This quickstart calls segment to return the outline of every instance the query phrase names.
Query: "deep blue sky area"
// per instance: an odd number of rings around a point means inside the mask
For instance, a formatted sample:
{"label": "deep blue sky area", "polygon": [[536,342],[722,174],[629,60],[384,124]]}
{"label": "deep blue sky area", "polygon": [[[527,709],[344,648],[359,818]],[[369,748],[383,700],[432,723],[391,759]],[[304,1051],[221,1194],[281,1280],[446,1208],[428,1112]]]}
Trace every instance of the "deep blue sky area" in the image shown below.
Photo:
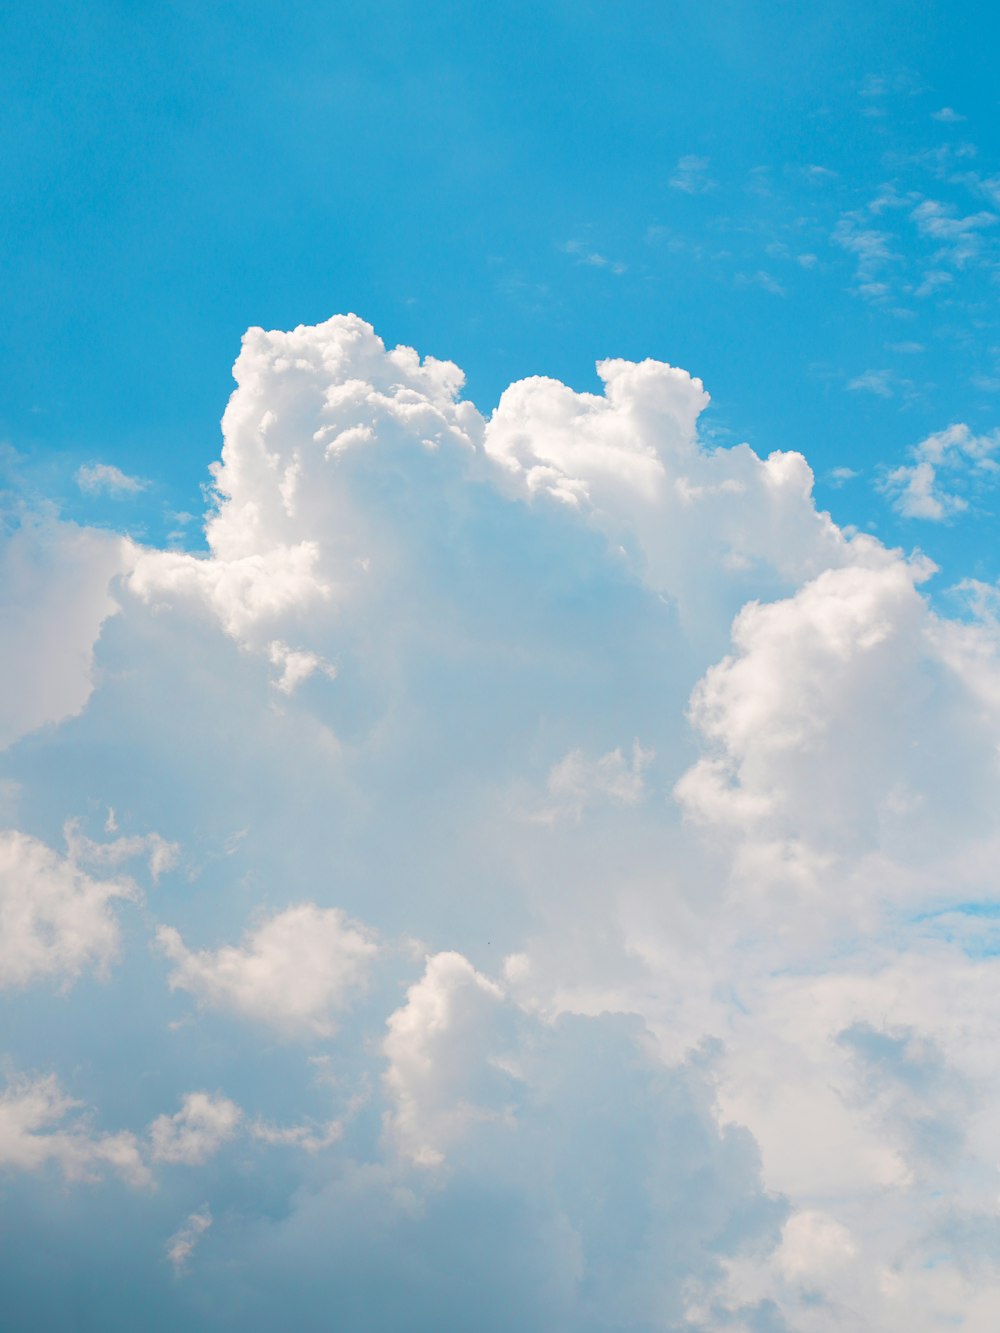
{"label": "deep blue sky area", "polygon": [[990,486],[964,478],[966,510],[933,525],[895,513],[879,482],[927,435],[959,420],[983,434],[997,426],[1000,355],[995,212],[1000,196],[994,14],[970,3],[713,4],[428,4],[101,3],[5,5],[0,46],[3,201],[0,435],[71,514],[102,522],[101,502],[81,499],[72,480],[79,463],[98,459],[153,483],[131,502],[134,532],[161,541],[179,510],[198,512],[241,333],[249,325],[288,327],[355,310],[386,339],[457,361],[468,374],[467,394],[487,413],[510,380],[539,372],[595,388],[594,360],[604,356],[663,358],[702,377],[714,398],[704,429],[717,442],[804,450],[817,473],[819,498],[841,522],[872,526],[884,539],[927,549],[951,576],[996,577]]}

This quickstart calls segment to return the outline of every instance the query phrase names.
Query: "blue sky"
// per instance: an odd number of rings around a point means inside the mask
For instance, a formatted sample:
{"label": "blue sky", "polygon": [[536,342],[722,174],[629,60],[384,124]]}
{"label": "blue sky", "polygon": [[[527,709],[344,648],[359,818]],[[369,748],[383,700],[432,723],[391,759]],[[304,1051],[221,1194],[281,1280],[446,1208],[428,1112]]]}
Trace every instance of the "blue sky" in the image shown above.
{"label": "blue sky", "polygon": [[400,1331],[536,1333],[926,1333],[1000,1327],[996,883],[1000,851],[1000,570],[994,533],[1000,490],[1000,156],[992,17],[966,5],[469,5],[45,4],[0,19],[3,297],[0,358],[0,1287],[11,1328]]}

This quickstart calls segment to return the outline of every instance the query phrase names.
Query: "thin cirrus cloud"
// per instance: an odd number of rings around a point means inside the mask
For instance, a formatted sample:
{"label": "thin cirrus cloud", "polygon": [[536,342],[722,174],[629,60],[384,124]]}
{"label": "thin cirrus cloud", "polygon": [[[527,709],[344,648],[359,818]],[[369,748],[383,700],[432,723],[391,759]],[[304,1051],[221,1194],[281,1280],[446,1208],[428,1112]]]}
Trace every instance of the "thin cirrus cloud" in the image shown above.
{"label": "thin cirrus cloud", "polygon": [[[992,1263],[994,1116],[1000,1084],[994,1028],[1000,637],[989,587],[952,620],[927,600],[933,565],[838,524],[816,506],[804,455],[706,446],[698,426],[709,399],[701,380],[661,361],[602,360],[594,393],[540,375],[509,385],[489,419],[464,397],[457,366],[384,344],[361,318],[341,315],[318,326],[245,335],[202,552],[83,542],[80,530],[51,517],[16,534],[41,614],[16,620],[11,644],[63,643],[72,666],[34,695],[21,740],[11,747],[13,892],[39,962],[17,981],[24,1022],[67,979],[81,998],[64,1068],[10,1084],[6,1159],[25,1191],[79,1177],[83,1211],[115,1173],[192,1191],[163,1205],[141,1190],[86,1257],[101,1272],[154,1261],[185,1276],[161,1296],[175,1325],[195,1291],[204,1311],[241,1307],[244,1327],[316,1326],[315,1310],[349,1330],[438,1325],[507,1328],[834,1327],[844,1308],[868,1327],[932,1330],[974,1308],[983,1330],[1000,1314],[1000,1286]],[[904,467],[932,469],[931,498],[990,481],[993,437],[955,426],[924,440]],[[103,1135],[72,1100],[84,1070],[98,1070],[120,1129]],[[125,928],[117,916],[126,869],[150,882]],[[60,618],[62,583],[89,590],[86,616]],[[119,1059],[146,1072],[123,1088]],[[853,254],[892,267],[866,240]],[[914,476],[888,477],[899,504]],[[64,856],[51,835],[69,820]]]}

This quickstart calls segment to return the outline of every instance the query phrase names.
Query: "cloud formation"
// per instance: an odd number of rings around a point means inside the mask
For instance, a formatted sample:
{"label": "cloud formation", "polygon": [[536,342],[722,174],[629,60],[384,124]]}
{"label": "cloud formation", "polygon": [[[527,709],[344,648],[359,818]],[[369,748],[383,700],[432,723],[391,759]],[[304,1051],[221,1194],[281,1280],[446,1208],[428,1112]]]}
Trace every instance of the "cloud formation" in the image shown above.
{"label": "cloud formation", "polygon": [[176,1275],[180,1276],[189,1263],[197,1245],[206,1231],[211,1227],[213,1219],[210,1211],[206,1206],[204,1210],[192,1213],[181,1227],[169,1238],[166,1248],[166,1256]]}
{"label": "cloud formation", "polygon": [[192,1092],[184,1096],[181,1109],[173,1115],[160,1115],[149,1128],[152,1161],[175,1164],[199,1165],[216,1153],[221,1146],[235,1134],[242,1118],[240,1107],[228,1099],[203,1092]]}
{"label": "cloud formation", "polygon": [[243,947],[230,945],[216,950],[188,951],[177,929],[159,926],[156,939],[173,966],[169,981],[171,988],[187,991],[208,1007],[217,1007],[281,1029],[323,1035],[332,1031],[331,1012],[342,1009],[362,986],[377,948],[369,932],[336,909],[323,910],[310,903],[288,908],[245,934]]}
{"label": "cloud formation", "polygon": [[[92,1062],[133,1138],[94,1135],[54,1082],[13,1084],[9,1160],[95,1175],[101,1162],[195,1191],[137,1230],[135,1244],[188,1275],[165,1300],[200,1299],[250,1327],[315,1326],[317,1308],[345,1330],[400,1326],[601,1329],[837,1329],[844,1324],[929,1331],[958,1316],[987,1333],[1000,1311],[993,1134],[1000,1078],[992,1031],[1000,951],[995,883],[1000,685],[996,590],[979,586],[955,619],[927,598],[933,565],[837,525],[816,507],[803,455],[709,446],[698,432],[709,395],[692,374],[657,361],[602,360],[595,394],[538,375],[509,386],[488,419],[463,397],[458,367],[384,344],[362,319],[342,315],[314,328],[248,333],[237,364],[203,553],[140,547],[50,521],[19,538],[62,552],[24,619],[38,642],[72,586],[86,588],[87,615],[58,631],[77,648],[73,674],[40,694],[24,681],[27,722],[9,753],[15,830],[7,833],[10,986],[70,981],[121,956],[104,1001],[92,996],[53,1058]],[[994,438],[957,425],[926,439],[885,485],[904,512],[941,519],[992,477]],[[870,274],[895,263],[889,244],[856,219],[840,240]],[[147,873],[153,885],[123,944],[114,899],[136,895],[124,867]],[[103,841],[68,823],[66,856],[52,851],[52,828],[111,806]],[[107,1050],[111,1030],[141,1077],[124,1082]],[[93,556],[82,585],[66,551]],[[923,212],[927,236],[954,217]],[[54,999],[41,985],[22,993],[40,1006]]]}
{"label": "cloud formation", "polygon": [[112,1134],[93,1133],[85,1117],[78,1114],[81,1104],[63,1091],[55,1075],[39,1078],[13,1077],[0,1097],[0,1168],[34,1172],[50,1163],[56,1165],[68,1181],[97,1181],[105,1170],[111,1170],[135,1185],[145,1185],[150,1180],[135,1135],[127,1132]]}
{"label": "cloud formation", "polygon": [[0,746],[6,746],[41,726],[57,724],[80,712],[92,692],[93,650],[103,624],[118,608],[112,591],[115,578],[129,567],[130,544],[113,534],[58,521],[46,514],[30,515],[4,539],[0,553],[0,609],[4,630],[4,651],[0,658]]}
{"label": "cloud formation", "polygon": [[[912,462],[887,471],[882,484],[883,488],[893,499],[893,505],[902,516],[940,522],[955,516],[967,508],[969,501],[957,487],[967,490],[995,485],[1000,468],[993,456],[1000,446],[1000,432],[976,435],[962,422],[930,435],[910,450]],[[951,476],[953,488],[949,490],[941,481],[941,473]]]}
{"label": "cloud formation", "polygon": [[76,473],[77,484],[83,492],[92,495],[105,493],[115,498],[137,493],[147,488],[148,483],[142,479],[128,475],[116,466],[102,463],[89,463],[81,466]]}
{"label": "cloud formation", "polygon": [[70,984],[86,967],[103,973],[118,952],[119,928],[111,903],[135,896],[135,890],[128,880],[95,880],[80,867],[72,856],[64,857],[34,837],[15,831],[0,832],[0,986],[21,987],[48,977]]}

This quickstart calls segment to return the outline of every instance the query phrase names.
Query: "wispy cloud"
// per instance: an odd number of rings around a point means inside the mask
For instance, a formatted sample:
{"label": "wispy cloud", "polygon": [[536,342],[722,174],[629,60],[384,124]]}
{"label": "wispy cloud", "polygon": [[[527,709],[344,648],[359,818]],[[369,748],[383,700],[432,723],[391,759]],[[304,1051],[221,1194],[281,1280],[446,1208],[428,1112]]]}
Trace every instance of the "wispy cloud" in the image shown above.
{"label": "wispy cloud", "polygon": [[848,390],[867,392],[881,397],[888,398],[892,397],[894,392],[892,385],[894,377],[891,371],[887,369],[869,369],[850,380],[847,385]]}
{"label": "wispy cloud", "polygon": [[580,264],[590,267],[605,269],[619,277],[627,271],[627,265],[623,262],[609,259],[601,253],[592,249],[583,241],[572,239],[562,244],[561,248],[563,252],[573,257]]}
{"label": "wispy cloud", "polygon": [[839,466],[831,469],[826,475],[827,483],[835,487],[839,488],[861,475],[859,471],[846,466]]}
{"label": "wispy cloud", "polygon": [[954,279],[952,274],[944,270],[929,270],[923,274],[921,281],[913,290],[913,295],[919,298],[926,298],[945,287],[953,283]]}
{"label": "wispy cloud", "polygon": [[201,1210],[190,1214],[183,1226],[168,1240],[166,1247],[166,1256],[174,1270],[175,1276],[179,1276],[187,1266],[196,1247],[205,1232],[212,1226],[213,1220],[210,1210],[206,1204]]}
{"label": "wispy cloud", "polygon": [[708,176],[709,158],[695,155],[685,155],[679,159],[674,173],[669,182],[672,188],[691,195],[706,193],[716,188],[715,182]]}
{"label": "wispy cloud", "polygon": [[783,297],[787,295],[786,289],[767,271],[761,269],[751,274],[741,273],[736,274],[734,280],[735,285],[739,287],[755,287],[774,295]]}
{"label": "wispy cloud", "polygon": [[115,498],[120,498],[143,491],[150,485],[148,481],[125,473],[116,466],[95,462],[81,465],[77,471],[76,476],[77,484],[82,492],[92,495],[107,494]]}
{"label": "wispy cloud", "polygon": [[956,216],[956,207],[927,198],[913,210],[911,216],[920,234],[944,242],[936,257],[945,259],[960,269],[979,255],[982,245],[980,232],[995,225],[998,219],[996,214],[985,210],[964,217]]}
{"label": "wispy cloud", "polygon": [[835,244],[855,256],[857,263],[856,277],[860,283],[870,283],[883,266],[901,257],[890,246],[891,237],[885,232],[868,226],[862,213],[852,212],[842,216],[834,228],[832,238]]}

